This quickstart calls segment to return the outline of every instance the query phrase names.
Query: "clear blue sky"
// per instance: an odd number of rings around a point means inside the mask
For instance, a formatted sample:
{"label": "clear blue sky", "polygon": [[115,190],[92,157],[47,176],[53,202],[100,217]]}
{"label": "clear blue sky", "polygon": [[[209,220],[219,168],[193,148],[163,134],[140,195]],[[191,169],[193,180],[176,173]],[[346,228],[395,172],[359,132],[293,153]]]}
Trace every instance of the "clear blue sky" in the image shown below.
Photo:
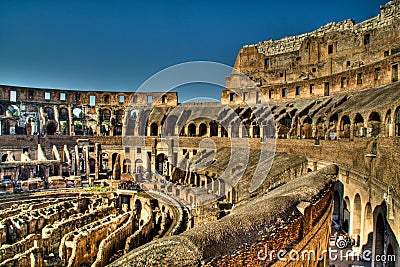
{"label": "clear blue sky", "polygon": [[[319,0],[253,1],[222,1],[214,0],[192,1],[188,0],[158,1],[111,1],[94,0],[90,1],[58,0],[39,1],[0,0],[0,84],[48,88],[60,88],[86,90],[133,91],[143,82],[158,71],[175,64],[195,60],[206,60],[218,62],[233,66],[238,51],[244,45],[270,39],[276,39],[311,31],[327,23],[352,18],[358,22],[374,16],[379,13],[379,6],[388,1],[354,0],[343,0],[323,1]],[[200,85],[180,87],[180,101],[196,96],[200,90],[202,95],[219,98],[221,89],[208,87],[202,91]]]}

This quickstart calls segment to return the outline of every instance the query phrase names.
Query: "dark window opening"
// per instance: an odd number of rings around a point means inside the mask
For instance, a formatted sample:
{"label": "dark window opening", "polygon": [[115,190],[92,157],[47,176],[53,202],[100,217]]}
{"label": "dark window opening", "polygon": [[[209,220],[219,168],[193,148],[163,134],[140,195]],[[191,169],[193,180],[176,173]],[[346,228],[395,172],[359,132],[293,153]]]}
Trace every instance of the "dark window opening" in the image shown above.
{"label": "dark window opening", "polygon": [[137,153],[141,153],[141,148],[139,146],[136,151]]}
{"label": "dark window opening", "polygon": [[345,88],[347,85],[347,78],[346,77],[342,77],[341,80],[341,88]]}
{"label": "dark window opening", "polygon": [[362,73],[358,73],[357,76],[357,84],[362,84],[363,83],[362,78]]}
{"label": "dark window opening", "polygon": [[394,64],[396,65],[392,65],[392,82],[397,82],[398,80],[398,64]]}
{"label": "dark window opening", "polygon": [[197,154],[197,150],[195,148],[193,151],[193,155],[196,155]]}
{"label": "dark window opening", "polygon": [[76,102],[80,102],[80,94],[75,94],[75,100]]}
{"label": "dark window opening", "polygon": [[167,97],[168,96],[164,95],[162,97],[162,104],[166,104],[167,102]]}
{"label": "dark window opening", "polygon": [[130,148],[129,147],[125,147],[125,153],[128,154],[130,153]]}
{"label": "dark window opening", "polygon": [[286,97],[287,95],[287,88],[283,88],[282,91],[282,97]]}
{"label": "dark window opening", "polygon": [[231,102],[235,101],[235,94],[234,93],[230,93],[229,98]]}
{"label": "dark window opening", "polygon": [[296,88],[296,95],[300,95],[301,93],[301,88],[302,87],[298,86]]}
{"label": "dark window opening", "polygon": [[310,94],[313,94],[314,84],[310,84]]}
{"label": "dark window opening", "polygon": [[334,50],[333,49],[333,45],[331,44],[332,45],[328,45],[328,54],[332,54]]}
{"label": "dark window opening", "polygon": [[316,72],[316,68],[314,66],[312,69],[312,72]]}
{"label": "dark window opening", "polygon": [[389,55],[389,51],[387,50],[388,51],[384,51],[384,57],[390,56]]}
{"label": "dark window opening", "polygon": [[28,94],[28,99],[31,100],[34,98],[34,91],[29,91]]}
{"label": "dark window opening", "polygon": [[248,92],[244,92],[243,95],[243,100],[246,101],[248,100],[248,97],[249,93]]}
{"label": "dark window opening", "polygon": [[370,34],[365,34],[364,37],[364,45],[368,45],[370,43],[371,39],[371,38]]}
{"label": "dark window opening", "polygon": [[329,82],[325,82],[324,87],[324,96],[329,96],[330,94],[330,84]]}
{"label": "dark window opening", "polygon": [[282,73],[280,73],[280,77],[283,77],[285,75]]}
{"label": "dark window opening", "polygon": [[137,96],[135,96],[137,95],[133,96],[132,101],[132,103],[137,103]]}
{"label": "dark window opening", "polygon": [[272,99],[274,95],[274,90],[269,90],[269,98]]}
{"label": "dark window opening", "polygon": [[296,61],[301,61],[302,60],[301,56],[297,56],[299,57],[296,57]]}
{"label": "dark window opening", "polygon": [[270,59],[268,58],[266,59],[265,60],[265,68],[268,68],[270,65]]}
{"label": "dark window opening", "polygon": [[377,68],[375,68],[374,79],[375,80],[379,80],[380,76],[380,74],[381,68],[379,67]]}
{"label": "dark window opening", "polygon": [[350,67],[351,63],[350,61],[347,61],[346,64],[347,67]]}

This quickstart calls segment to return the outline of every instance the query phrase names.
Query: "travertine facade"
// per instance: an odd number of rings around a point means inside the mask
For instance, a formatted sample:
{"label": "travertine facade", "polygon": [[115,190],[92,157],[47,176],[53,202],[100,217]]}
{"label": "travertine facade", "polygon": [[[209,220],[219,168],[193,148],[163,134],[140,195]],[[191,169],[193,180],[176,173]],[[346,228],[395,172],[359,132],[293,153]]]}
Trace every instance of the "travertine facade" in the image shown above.
{"label": "travertine facade", "polygon": [[[236,71],[229,77],[219,103],[178,103],[177,93],[152,93],[86,92],[0,86],[0,188],[2,195],[0,206],[0,266],[157,266],[262,266],[271,262],[274,266],[286,265],[275,258],[259,259],[264,249],[313,250],[321,260],[292,261],[290,266],[327,266],[329,260],[323,251],[328,249],[332,219],[353,237],[355,251],[372,250],[372,257],[395,255],[394,261],[372,262],[373,266],[397,266],[399,262],[399,222],[396,216],[400,209],[399,151],[400,121],[400,86],[398,68],[400,56],[400,1],[396,0],[383,5],[378,16],[357,24],[350,20],[326,25],[310,33],[243,47],[239,52],[235,65]],[[13,198],[12,192],[30,193]],[[109,192],[89,192],[97,189]]]}

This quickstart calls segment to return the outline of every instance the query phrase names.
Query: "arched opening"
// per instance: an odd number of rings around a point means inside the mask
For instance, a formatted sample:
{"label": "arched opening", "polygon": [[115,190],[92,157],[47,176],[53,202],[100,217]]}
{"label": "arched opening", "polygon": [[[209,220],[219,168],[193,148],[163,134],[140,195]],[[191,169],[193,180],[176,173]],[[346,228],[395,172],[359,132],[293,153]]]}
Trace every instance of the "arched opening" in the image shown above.
{"label": "arched opening", "polygon": [[333,220],[340,224],[341,219],[340,215],[341,211],[341,206],[342,200],[338,191],[336,189],[334,192],[334,205],[333,216]]}
{"label": "arched opening", "polygon": [[368,250],[372,251],[373,227],[373,218],[372,207],[370,203],[368,202],[365,207],[364,215],[363,228],[363,250]]}
{"label": "arched opening", "polygon": [[207,133],[207,125],[205,123],[201,123],[199,126],[199,136],[205,136]]}
{"label": "arched opening", "polygon": [[168,176],[169,174],[169,165],[168,158],[165,154],[161,153],[162,154],[157,155],[156,160],[156,170],[159,174]]}
{"label": "arched opening", "polygon": [[398,107],[395,112],[395,136],[400,136],[400,107]]}
{"label": "arched opening", "polygon": [[188,125],[188,136],[192,137],[195,136],[196,136],[196,125],[193,123],[192,123]]}
{"label": "arched opening", "polygon": [[124,159],[123,162],[123,173],[131,173],[131,160],[129,159]]}
{"label": "arched opening", "polygon": [[114,136],[121,136],[122,134],[123,123],[124,117],[124,111],[122,109],[118,109],[120,110],[115,111],[116,118],[115,122],[114,131]]}
{"label": "arched opening", "polygon": [[141,159],[137,159],[136,161],[135,159],[135,169],[136,173],[140,174],[144,173],[143,162]]}
{"label": "arched opening", "polygon": [[387,248],[386,259],[387,267],[396,267],[396,255],[397,255],[394,251],[392,244],[389,244]]}
{"label": "arched opening", "polygon": [[118,156],[120,155],[117,153],[113,153],[112,156],[111,161],[112,159],[112,167],[111,165],[112,169],[113,170],[116,163],[117,158],[120,158]]}
{"label": "arched opening", "polygon": [[354,120],[354,136],[357,137],[363,137],[365,136],[364,121],[363,117],[358,113],[357,113]]}
{"label": "arched opening", "polygon": [[385,118],[384,131],[384,135],[385,137],[389,137],[390,135],[390,127],[392,122],[391,113],[392,113],[391,109],[389,109],[386,114]]}
{"label": "arched opening", "polygon": [[104,136],[108,136],[110,135],[111,123],[111,111],[108,109],[103,109],[101,110],[100,111],[100,134]]}
{"label": "arched opening", "polygon": [[376,112],[372,112],[369,117],[368,124],[368,137],[375,137],[379,136],[380,132],[381,120],[379,114]]}
{"label": "arched opening", "polygon": [[83,126],[82,121],[83,113],[82,109],[78,108],[74,108],[76,109],[73,109],[73,116],[74,134],[77,135],[83,135]]}
{"label": "arched opening", "polygon": [[53,135],[55,134],[57,130],[57,126],[56,122],[52,121],[51,121],[47,123],[46,130],[47,135]]}
{"label": "arched opening", "polygon": [[350,138],[350,124],[351,126],[350,118],[346,115],[345,115],[341,118],[340,127],[340,137],[343,138]]}
{"label": "arched opening", "polygon": [[44,108],[44,112],[47,119],[48,120],[53,120],[55,119],[54,112],[53,108],[49,107],[45,107],[47,108]]}
{"label": "arched opening", "polygon": [[355,199],[354,197],[353,214],[352,231],[351,233],[353,237],[355,240],[355,245],[358,246],[360,245],[361,233],[361,219],[362,221],[361,214],[362,212],[361,199],[359,194],[356,194]]}
{"label": "arched opening", "polygon": [[217,136],[218,136],[218,123],[214,121],[211,121],[210,124],[210,137]]}
{"label": "arched opening", "polygon": [[0,115],[5,115],[5,111],[4,107],[0,105]]}
{"label": "arched opening", "polygon": [[350,226],[350,212],[351,208],[350,204],[350,200],[347,196],[344,198],[343,205],[343,216],[342,229],[347,233],[349,232]]}
{"label": "arched opening", "polygon": [[59,116],[60,130],[60,134],[63,135],[69,135],[69,113],[67,108],[60,108],[59,111]]}
{"label": "arched opening", "polygon": [[[383,216],[380,212],[377,217],[377,219],[375,223],[375,232],[374,230],[375,236],[375,246],[374,255],[385,255],[384,251],[385,233],[385,221]],[[379,262],[375,262],[379,265],[377,266],[383,266],[383,263]]]}
{"label": "arched opening", "polygon": [[277,127],[278,135],[281,138],[288,138],[288,134],[291,128],[292,120],[292,118],[287,114],[286,116],[279,120],[278,129]]}
{"label": "arched opening", "polygon": [[312,138],[312,121],[310,117],[306,117],[303,121],[302,130],[302,138],[308,139]]}
{"label": "arched opening", "polygon": [[259,138],[260,136],[260,129],[259,125],[253,125],[253,130],[252,128],[253,134],[253,136],[251,137],[255,138]]}
{"label": "arched opening", "polygon": [[150,136],[158,136],[159,132],[158,134],[158,124],[154,122],[150,125]]}

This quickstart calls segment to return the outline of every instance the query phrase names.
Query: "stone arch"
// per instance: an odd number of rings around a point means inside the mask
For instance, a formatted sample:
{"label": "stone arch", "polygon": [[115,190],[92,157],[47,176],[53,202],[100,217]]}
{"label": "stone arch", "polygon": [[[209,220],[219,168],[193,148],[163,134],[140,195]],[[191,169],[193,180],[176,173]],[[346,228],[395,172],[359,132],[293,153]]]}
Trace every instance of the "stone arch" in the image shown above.
{"label": "stone arch", "polygon": [[196,136],[196,125],[194,123],[190,123],[188,126],[188,136],[192,137],[195,136]]}
{"label": "stone arch", "polygon": [[370,116],[369,114],[368,125],[369,130],[368,132],[368,136],[371,137],[375,137],[379,136],[380,132],[381,123],[381,119],[379,113],[377,112],[371,112]]}
{"label": "stone arch", "polygon": [[159,128],[157,123],[156,122],[152,122],[154,123],[151,123],[150,128],[150,136],[158,136],[159,132],[158,133],[158,128]]}
{"label": "stone arch", "polygon": [[343,138],[350,138],[350,128],[351,122],[349,116],[345,115],[341,117],[340,124],[340,137]]}
{"label": "stone arch", "polygon": [[167,155],[163,154],[165,153],[161,153],[157,155],[155,165],[157,173],[161,174],[162,175],[168,175],[169,171],[169,164]]}
{"label": "stone arch", "polygon": [[210,137],[217,136],[218,136],[218,123],[215,121],[211,121],[209,125],[210,125]]}
{"label": "stone arch", "polygon": [[368,249],[368,250],[372,250],[373,229],[373,216],[372,207],[369,201],[365,206],[364,211],[363,230],[363,250]]}
{"label": "stone arch", "polygon": [[199,128],[199,136],[203,136],[207,135],[207,127],[206,123],[200,123]]}
{"label": "stone arch", "polygon": [[72,114],[73,112],[73,125],[74,129],[73,131],[75,135],[83,135],[83,125],[82,123],[83,113],[82,109],[78,108],[74,108]]}
{"label": "stone arch", "polygon": [[304,138],[308,139],[312,138],[312,131],[313,133],[312,124],[312,119],[308,116],[306,116],[303,120],[302,124],[301,135]]}
{"label": "stone arch", "polygon": [[350,212],[351,208],[350,201],[349,197],[346,196],[343,201],[343,216],[342,229],[346,232],[348,233],[350,228]]}
{"label": "stone arch", "polygon": [[395,127],[395,136],[400,136],[400,105],[395,111],[394,119]]}
{"label": "stone arch", "polygon": [[385,137],[389,137],[391,134],[390,129],[392,122],[392,111],[390,108],[386,113],[385,117],[384,126],[383,131],[384,129],[384,135]]}
{"label": "stone arch", "polygon": [[252,127],[253,134],[252,135],[253,138],[259,138],[260,136],[260,128],[258,124],[254,124]]}
{"label": "stone arch", "polygon": [[124,159],[123,162],[123,173],[131,173],[131,160],[129,159]]}
{"label": "stone arch", "polygon": [[220,137],[228,137],[228,132],[226,128],[224,127],[225,126],[220,124],[219,127],[221,128],[221,132],[220,130],[221,134]]}
{"label": "stone arch", "polygon": [[364,137],[365,135],[364,123],[364,119],[361,114],[357,113],[354,118],[354,136],[357,137]]}
{"label": "stone arch", "polygon": [[45,107],[44,110],[45,115],[46,113],[47,119],[48,120],[53,120],[55,119],[55,115],[54,110],[52,107]]}
{"label": "stone arch", "polygon": [[144,172],[143,161],[140,159],[136,159],[135,162],[135,172],[141,174]]}
{"label": "stone arch", "polygon": [[[372,255],[385,255],[384,247],[385,241],[385,221],[384,217],[382,213],[378,213],[377,218],[375,222],[374,229],[374,254]],[[377,262],[378,266],[383,266],[382,263]]]}
{"label": "stone arch", "polygon": [[351,229],[352,229],[351,233],[353,237],[355,240],[356,246],[360,246],[361,236],[361,225],[362,219],[361,214],[362,216],[362,211],[361,198],[359,194],[356,194],[354,198],[353,206],[352,219],[352,225]]}
{"label": "stone arch", "polygon": [[63,135],[69,135],[70,130],[69,127],[69,112],[67,108],[63,107],[59,109],[59,116],[60,130],[60,134]]}

